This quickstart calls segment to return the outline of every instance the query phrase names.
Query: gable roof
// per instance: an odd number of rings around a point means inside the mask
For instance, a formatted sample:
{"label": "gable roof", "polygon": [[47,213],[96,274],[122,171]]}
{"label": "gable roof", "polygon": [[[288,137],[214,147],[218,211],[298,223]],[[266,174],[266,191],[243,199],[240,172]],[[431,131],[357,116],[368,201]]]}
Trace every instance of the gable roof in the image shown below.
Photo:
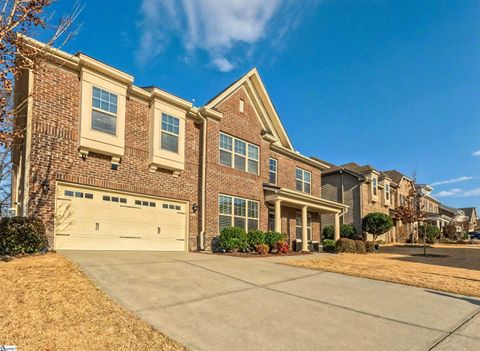
{"label": "gable roof", "polygon": [[459,208],[466,214],[464,215],[468,216],[471,220],[474,215],[476,219],[476,208],[474,207],[468,207],[466,208]]}
{"label": "gable roof", "polygon": [[411,181],[411,179],[400,172],[396,170],[389,170],[383,172],[389,176],[387,177],[390,177],[392,181],[398,184],[400,183],[403,178],[407,179],[407,180]]}
{"label": "gable roof", "polygon": [[291,151],[295,151],[293,146],[285,130],[275,107],[272,102],[264,85],[256,68],[254,68],[227,87],[207,102],[204,108],[211,109],[216,109],[216,107],[240,88],[244,87],[249,97],[252,101],[262,123],[265,126],[266,134],[270,134],[274,139],[277,139],[281,146]]}

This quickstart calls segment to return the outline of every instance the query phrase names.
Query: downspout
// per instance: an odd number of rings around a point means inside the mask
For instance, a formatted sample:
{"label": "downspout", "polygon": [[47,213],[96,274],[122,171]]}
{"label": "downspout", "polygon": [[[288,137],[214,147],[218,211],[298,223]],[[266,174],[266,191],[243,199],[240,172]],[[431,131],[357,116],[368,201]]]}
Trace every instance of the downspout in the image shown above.
{"label": "downspout", "polygon": [[201,217],[202,215],[201,226],[200,237],[199,241],[201,251],[205,250],[204,245],[205,226],[206,220],[205,218],[206,214],[206,197],[205,199],[206,191],[206,147],[207,139],[206,141],[207,133],[207,119],[198,111],[198,115],[202,122],[203,127],[202,130],[202,168],[201,197]]}

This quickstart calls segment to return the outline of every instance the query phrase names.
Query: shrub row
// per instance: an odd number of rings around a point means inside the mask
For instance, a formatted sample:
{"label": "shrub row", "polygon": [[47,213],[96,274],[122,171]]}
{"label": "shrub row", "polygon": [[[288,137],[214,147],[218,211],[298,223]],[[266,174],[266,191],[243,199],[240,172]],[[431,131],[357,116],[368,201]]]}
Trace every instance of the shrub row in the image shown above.
{"label": "shrub row", "polygon": [[[356,227],[352,224],[342,224],[340,227],[340,237],[343,238],[355,239],[358,237]],[[334,227],[333,225],[329,225],[324,228],[322,232],[323,238],[333,240],[334,238]]]}
{"label": "shrub row", "polygon": [[221,249],[232,252],[240,251],[245,252],[257,252],[261,254],[265,254],[271,251],[282,253],[287,253],[289,249],[288,245],[285,241],[285,235],[279,232],[271,231],[264,232],[260,230],[256,230],[246,233],[243,229],[236,227],[227,227],[221,230],[219,237],[219,245]]}
{"label": "shrub row", "polygon": [[361,240],[354,240],[346,238],[341,238],[335,242],[334,240],[328,239],[323,240],[323,251],[331,253],[352,253],[363,254],[370,253],[374,252],[374,242],[370,241],[365,242]]}
{"label": "shrub row", "polygon": [[41,221],[37,219],[24,217],[7,217],[0,220],[0,255],[8,255],[12,256],[22,254],[29,254],[39,252],[44,252],[48,250],[48,242],[45,231],[45,227]]}

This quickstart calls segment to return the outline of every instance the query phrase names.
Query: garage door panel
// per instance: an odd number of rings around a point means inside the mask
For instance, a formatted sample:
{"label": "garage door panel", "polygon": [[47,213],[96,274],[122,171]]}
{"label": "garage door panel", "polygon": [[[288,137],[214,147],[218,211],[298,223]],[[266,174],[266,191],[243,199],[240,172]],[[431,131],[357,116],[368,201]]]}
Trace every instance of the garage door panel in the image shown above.
{"label": "garage door panel", "polygon": [[185,205],[177,202],[160,199],[147,198],[133,195],[127,195],[106,191],[59,184],[56,208],[55,225],[55,248],[59,249],[118,250],[166,250],[183,251],[186,247],[186,222]]}

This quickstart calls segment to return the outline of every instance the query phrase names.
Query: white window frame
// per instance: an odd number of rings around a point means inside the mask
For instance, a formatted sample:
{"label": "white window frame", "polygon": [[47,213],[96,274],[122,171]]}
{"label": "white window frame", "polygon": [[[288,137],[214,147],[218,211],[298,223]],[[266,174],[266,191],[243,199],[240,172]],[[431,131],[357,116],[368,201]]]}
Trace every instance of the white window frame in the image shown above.
{"label": "white window frame", "polygon": [[[301,190],[297,189],[297,186],[295,185],[295,189],[298,191],[300,191],[306,193],[311,194],[312,188],[311,181],[312,183],[312,176],[311,172],[303,169],[299,167],[296,167],[295,172],[295,180],[296,180],[295,184],[297,183],[297,181],[300,181],[302,185],[302,189]],[[297,177],[297,170],[300,170],[302,174],[302,177],[300,178]],[[306,181],[305,178],[305,174],[309,174],[310,181]],[[308,184],[309,186],[309,192],[305,191],[305,184]]]}
{"label": "white window frame", "polygon": [[[241,229],[244,229],[247,233],[249,230],[249,220],[257,220],[257,225],[255,229],[258,229],[260,225],[259,219],[260,215],[260,204],[257,200],[252,200],[240,197],[223,194],[219,194],[218,199],[218,217],[219,221],[218,228],[220,232],[220,216],[227,216],[231,217],[230,220],[230,226],[234,226],[236,217],[245,219],[245,227]],[[222,213],[220,210],[220,201],[222,197],[229,198],[231,204],[230,209],[230,213]],[[245,201],[245,216],[235,215],[235,200]],[[249,207],[251,203],[255,203],[257,206],[257,210],[256,217],[250,216],[249,211]]]}
{"label": "white window frame", "polygon": [[[234,137],[226,133],[220,132],[219,139],[219,163],[224,166],[232,168],[252,174],[259,175],[260,169],[260,147],[257,145],[248,142],[239,138]],[[224,164],[220,162],[220,150],[231,153],[231,162],[230,166]],[[230,150],[222,147],[220,142],[222,135],[231,138],[232,142],[231,145],[232,145]],[[240,169],[235,167],[235,155],[245,158],[245,169]],[[245,155],[235,152],[235,141],[245,143]],[[256,172],[250,171],[249,166],[249,161],[253,161],[257,163],[257,167]],[[249,152],[249,148],[256,148],[257,152],[257,158],[250,157]]]}
{"label": "white window frame", "polygon": [[[278,160],[274,158],[269,158],[269,182],[270,184],[277,185],[278,181]],[[275,180],[272,184],[271,180],[271,174],[274,174]],[[275,170],[272,170],[272,161],[274,162],[274,166]]]}
{"label": "white window frame", "polygon": [[[164,112],[162,112],[160,116],[160,141],[159,146],[162,151],[170,152],[175,154],[179,154],[180,142],[180,120],[179,118]],[[177,151],[167,150],[169,149],[162,148],[162,134],[164,133],[173,136],[177,138]],[[168,120],[168,116],[178,121],[178,134],[163,129],[163,121],[164,115]]]}
{"label": "white window frame", "polygon": [[390,185],[391,184],[387,183],[385,185],[385,198],[386,202],[390,202],[391,195],[390,192]]}
{"label": "white window frame", "polygon": [[377,198],[378,194],[378,178],[376,176],[372,176],[372,197]]}
{"label": "white window frame", "polygon": [[239,111],[240,113],[244,113],[244,107],[245,103],[243,99],[240,99],[239,102]]}
{"label": "white window frame", "polygon": [[[298,241],[302,241],[301,234],[302,227],[302,223],[301,212],[297,210],[296,215],[296,240]],[[311,213],[307,213],[307,241],[313,241],[312,230],[312,223],[313,219]],[[297,238],[297,234],[299,228],[300,230],[300,239]]]}
{"label": "white window frame", "polygon": [[[91,89],[92,94],[91,105],[91,121],[90,128],[95,131],[98,132],[105,133],[111,135],[116,136],[117,132],[118,114],[118,102],[119,98],[118,94],[109,91],[100,87],[93,85],[92,86],[92,91]],[[108,110],[106,110],[100,107],[95,107],[93,103],[94,99],[95,99],[94,94],[94,90],[96,89],[100,90],[100,94],[102,91],[115,96],[117,101],[115,105],[116,107],[116,113],[114,113]],[[95,111],[111,116],[115,118],[115,129],[114,133],[112,133],[108,131],[98,129],[93,127],[93,111]]]}

